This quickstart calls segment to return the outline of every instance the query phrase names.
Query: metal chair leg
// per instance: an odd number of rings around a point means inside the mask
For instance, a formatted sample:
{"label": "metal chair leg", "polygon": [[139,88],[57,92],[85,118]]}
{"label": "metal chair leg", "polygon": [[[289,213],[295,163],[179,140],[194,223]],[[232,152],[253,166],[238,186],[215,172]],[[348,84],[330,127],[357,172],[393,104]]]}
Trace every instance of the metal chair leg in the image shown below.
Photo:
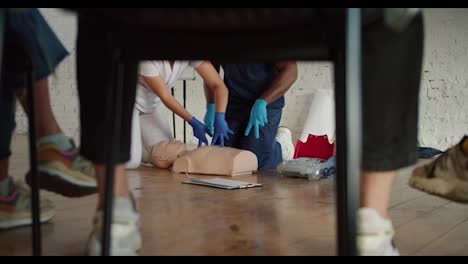
{"label": "metal chair leg", "polygon": [[102,241],[102,256],[110,256],[111,240],[111,226],[113,214],[113,202],[114,178],[115,166],[117,162],[117,155],[119,152],[119,143],[121,125],[122,109],[122,96],[124,77],[124,65],[122,62],[118,62],[116,66],[116,71],[113,71],[115,80],[115,89],[110,89],[112,93],[111,97],[113,102],[109,108],[107,115],[111,129],[108,144],[108,149],[106,167],[105,193],[104,214]]}
{"label": "metal chair leg", "polygon": [[[183,80],[183,105],[185,109],[186,107],[186,80]],[[183,137],[184,141],[182,142],[186,143],[186,123],[184,119],[183,132]]]}
{"label": "metal chair leg", "polygon": [[361,156],[362,146],[362,121],[361,98],[361,20],[360,9],[352,8],[347,10],[346,15],[346,19],[342,21],[344,34],[340,40],[341,43],[337,50],[335,58],[335,87],[337,135],[337,233],[338,255],[347,255],[354,256],[359,254],[356,243],[357,226],[356,223],[356,213],[359,208],[359,193]]}
{"label": "metal chair leg", "polygon": [[[0,83],[1,81],[1,76],[3,61],[3,54],[4,36],[5,16],[5,10],[4,8],[0,8]],[[0,99],[2,95],[2,89],[0,89]]]}
{"label": "metal chair leg", "polygon": [[[175,140],[176,138],[176,119],[174,111],[172,114],[173,122],[173,136]],[[174,96],[174,87],[172,87],[171,90],[172,96]]]}
{"label": "metal chair leg", "polygon": [[33,253],[36,257],[41,255],[41,237],[40,214],[40,203],[39,186],[40,186],[38,170],[37,151],[36,134],[37,136],[36,125],[35,100],[34,92],[34,73],[32,70],[32,64],[31,69],[27,76],[27,90],[28,100],[29,116],[28,120],[29,124],[29,138],[30,160],[31,186],[31,193],[32,205],[31,209],[33,223],[32,228]]}

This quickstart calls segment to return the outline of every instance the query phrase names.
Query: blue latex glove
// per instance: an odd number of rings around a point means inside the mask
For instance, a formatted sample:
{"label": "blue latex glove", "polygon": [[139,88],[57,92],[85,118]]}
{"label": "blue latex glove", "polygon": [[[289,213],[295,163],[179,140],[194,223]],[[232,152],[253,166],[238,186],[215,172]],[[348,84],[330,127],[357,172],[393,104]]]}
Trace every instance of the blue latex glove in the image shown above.
{"label": "blue latex glove", "polygon": [[204,123],[208,128],[210,132],[209,136],[213,136],[214,132],[215,111],[215,104],[208,104],[206,108],[206,113],[204,117]]}
{"label": "blue latex glove", "polygon": [[229,140],[229,134],[234,134],[232,130],[231,131],[225,119],[225,113],[221,112],[217,112],[215,113],[214,124],[214,132],[213,139],[211,145],[215,145],[219,140],[219,145],[224,148],[224,139]]}
{"label": "blue latex glove", "polygon": [[257,99],[251,111],[250,119],[244,134],[246,136],[248,136],[252,128],[254,128],[254,134],[256,139],[259,139],[259,128],[265,126],[268,122],[267,112],[267,108],[266,108],[268,104],[265,100],[261,99]]}
{"label": "blue latex glove", "polygon": [[210,132],[209,131],[207,127],[202,123],[194,117],[192,117],[192,119],[189,123],[192,127],[194,136],[199,140],[198,147],[200,147],[204,142],[207,146],[208,145],[208,141],[206,137],[206,133]]}

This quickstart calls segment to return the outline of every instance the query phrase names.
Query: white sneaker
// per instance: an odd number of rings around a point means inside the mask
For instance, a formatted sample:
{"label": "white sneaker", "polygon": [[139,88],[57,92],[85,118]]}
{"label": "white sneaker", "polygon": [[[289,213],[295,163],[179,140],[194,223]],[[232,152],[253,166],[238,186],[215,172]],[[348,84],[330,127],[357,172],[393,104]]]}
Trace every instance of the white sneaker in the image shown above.
{"label": "white sneaker", "polygon": [[367,208],[361,208],[358,212],[358,230],[357,245],[361,256],[399,256],[399,253],[393,242],[394,230],[391,221],[383,218],[379,215],[375,209]]}
{"label": "white sneaker", "polygon": [[294,145],[292,141],[292,137],[290,129],[289,129],[285,127],[280,127],[278,130],[276,137],[276,141],[281,145],[282,152],[282,156],[283,160],[289,160],[293,159],[295,149]]}
{"label": "white sneaker", "polygon": [[[116,198],[114,204],[114,210],[111,231],[111,245],[110,256],[135,256],[137,255],[136,251],[140,249],[142,245],[142,241],[139,229],[139,215],[129,199]],[[98,211],[95,216],[93,226],[94,224],[88,243],[88,256],[101,256],[101,240],[103,220],[103,211]]]}

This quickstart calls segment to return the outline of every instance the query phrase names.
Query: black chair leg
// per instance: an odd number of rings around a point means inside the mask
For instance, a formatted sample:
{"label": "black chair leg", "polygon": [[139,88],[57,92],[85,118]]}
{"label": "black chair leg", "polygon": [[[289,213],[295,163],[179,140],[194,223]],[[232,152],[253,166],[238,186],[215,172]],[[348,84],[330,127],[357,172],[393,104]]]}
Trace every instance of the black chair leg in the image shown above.
{"label": "black chair leg", "polygon": [[122,94],[124,82],[124,64],[121,62],[117,62],[116,68],[113,72],[115,82],[113,82],[115,89],[110,89],[112,101],[108,110],[107,117],[111,129],[109,139],[107,146],[108,153],[107,154],[106,170],[105,191],[104,216],[102,239],[102,256],[109,256],[111,247],[111,226],[113,214],[113,208],[114,178],[115,166],[117,162],[117,154],[119,153],[119,149],[120,141],[119,143],[122,114]]}
{"label": "black chair leg", "polygon": [[361,18],[360,9],[352,8],[346,11],[345,19],[342,22],[343,30],[342,39],[339,39],[334,58],[335,66],[335,87],[337,138],[337,214],[337,235],[338,255],[355,256],[359,254],[356,243],[357,226],[356,223],[356,213],[359,208],[359,194],[362,141],[361,81]]}
{"label": "black chair leg", "polygon": [[40,257],[42,249],[41,245],[40,206],[40,201],[39,188],[40,184],[39,179],[37,155],[37,148],[36,137],[37,133],[36,128],[36,114],[34,110],[35,108],[34,73],[31,68],[27,76],[27,88],[28,102],[29,116],[28,120],[29,124],[29,138],[30,160],[31,186],[31,192],[32,206],[31,208],[33,224],[32,226],[33,254]]}
{"label": "black chair leg", "polygon": [[[176,138],[176,119],[174,111],[172,114],[173,122],[173,136],[175,140]],[[171,90],[172,96],[174,96],[174,87],[172,87]]]}
{"label": "black chair leg", "polygon": [[[3,61],[3,55],[4,37],[5,17],[5,10],[4,8],[0,8],[0,83],[1,81],[1,76]],[[0,99],[2,95],[2,89],[0,89]]]}
{"label": "black chair leg", "polygon": [[[186,107],[186,80],[183,80],[183,105],[185,109]],[[184,136],[183,134],[184,141],[182,142],[186,143],[186,123],[184,119],[183,132]]]}

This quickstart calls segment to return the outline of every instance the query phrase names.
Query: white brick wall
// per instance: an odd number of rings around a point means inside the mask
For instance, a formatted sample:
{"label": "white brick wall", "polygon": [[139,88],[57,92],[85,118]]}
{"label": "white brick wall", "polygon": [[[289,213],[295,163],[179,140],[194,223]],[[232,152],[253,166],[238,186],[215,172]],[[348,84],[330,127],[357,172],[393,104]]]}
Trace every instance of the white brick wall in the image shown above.
{"label": "white brick wall", "polygon": [[[443,149],[457,142],[462,135],[468,132],[468,9],[425,9],[426,35],[424,73],[420,97],[421,101],[420,114],[420,143],[425,146],[432,146]],[[45,9],[40,9],[71,54],[59,67],[56,74],[50,78],[53,108],[61,126],[68,134],[77,138],[79,134],[78,112],[75,73],[75,53],[76,21],[74,15],[55,9]],[[299,78],[286,96],[287,104],[283,115],[282,124],[288,126],[293,130],[295,138],[299,137],[306,115],[305,111],[315,89],[332,89],[332,82],[331,65],[327,63],[299,63]],[[201,120],[204,114],[205,99],[202,90],[202,83],[199,78],[194,82],[188,82],[187,108]],[[22,112],[18,111],[18,126],[17,133],[24,133],[27,123]],[[182,82],[178,82],[176,89],[176,96],[182,100]],[[179,119],[177,126],[178,138],[182,138],[182,124]],[[168,113],[168,118],[172,117],[172,113]],[[191,130],[188,126],[188,133],[191,134]],[[187,139],[192,140],[190,134]]]}

